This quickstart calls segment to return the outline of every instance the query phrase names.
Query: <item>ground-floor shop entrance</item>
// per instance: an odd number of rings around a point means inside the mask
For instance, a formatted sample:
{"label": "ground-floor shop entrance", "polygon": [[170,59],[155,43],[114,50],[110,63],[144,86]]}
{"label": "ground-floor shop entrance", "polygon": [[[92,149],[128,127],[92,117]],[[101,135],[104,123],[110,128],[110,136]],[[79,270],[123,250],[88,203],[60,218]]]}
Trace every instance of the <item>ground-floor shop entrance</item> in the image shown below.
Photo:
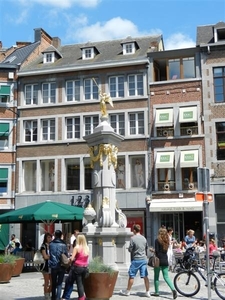
{"label": "ground-floor shop entrance", "polygon": [[193,212],[184,212],[162,213],[158,213],[159,215],[159,227],[163,225],[167,228],[172,227],[174,231],[174,235],[173,233],[174,238],[180,241],[185,237],[187,230],[191,229],[195,231],[195,237],[201,240],[203,238],[202,219],[202,213],[201,211],[197,212],[195,211]]}

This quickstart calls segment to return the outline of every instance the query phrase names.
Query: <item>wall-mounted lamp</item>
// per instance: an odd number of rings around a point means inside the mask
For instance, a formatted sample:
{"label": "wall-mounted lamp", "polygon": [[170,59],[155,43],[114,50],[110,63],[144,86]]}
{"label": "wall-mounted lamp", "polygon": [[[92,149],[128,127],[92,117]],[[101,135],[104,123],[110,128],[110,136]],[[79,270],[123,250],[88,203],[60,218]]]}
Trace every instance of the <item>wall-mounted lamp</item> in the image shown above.
{"label": "wall-mounted lamp", "polygon": [[153,92],[151,92],[152,97],[154,95],[156,94]]}
{"label": "wall-mounted lamp", "polygon": [[196,88],[197,91],[200,91],[200,88]]}
{"label": "wall-mounted lamp", "polygon": [[186,93],[186,89],[183,89],[182,92],[185,93]]}
{"label": "wall-mounted lamp", "polygon": [[145,199],[147,204],[149,205],[150,204],[152,200],[150,196],[146,196],[146,198]]}
{"label": "wall-mounted lamp", "polygon": [[169,95],[170,93],[170,91],[166,91],[166,94]]}

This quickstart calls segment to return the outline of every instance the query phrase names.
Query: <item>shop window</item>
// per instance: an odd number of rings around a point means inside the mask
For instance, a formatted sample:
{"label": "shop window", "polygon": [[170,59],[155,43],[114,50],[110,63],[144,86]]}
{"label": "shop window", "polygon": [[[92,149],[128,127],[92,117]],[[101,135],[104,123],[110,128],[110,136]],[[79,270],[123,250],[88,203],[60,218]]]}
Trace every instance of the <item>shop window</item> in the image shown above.
{"label": "shop window", "polygon": [[125,164],[125,158],[123,157],[118,157],[117,161],[116,176],[116,186],[117,188],[121,188],[125,189],[125,177],[126,173]]}
{"label": "shop window", "polygon": [[90,158],[85,158],[84,161],[84,165],[85,173],[84,171],[85,181],[85,187],[86,191],[88,189],[92,189],[92,174],[93,170],[90,165]]}
{"label": "shop window", "polygon": [[55,167],[54,160],[43,160],[45,161],[41,161],[41,191],[54,191],[55,181]]}
{"label": "shop window", "polygon": [[131,160],[131,187],[138,188],[145,188],[145,162],[144,157],[132,157]]}
{"label": "shop window", "polygon": [[66,170],[66,190],[80,190],[80,162],[78,158],[76,159],[67,159],[65,160]]}
{"label": "shop window", "polygon": [[225,160],[225,122],[218,122],[220,123],[216,123],[216,127],[217,145],[217,160]]}
{"label": "shop window", "polygon": [[36,161],[26,161],[23,163],[24,181],[24,191],[27,192],[35,192],[37,191],[36,184]]}

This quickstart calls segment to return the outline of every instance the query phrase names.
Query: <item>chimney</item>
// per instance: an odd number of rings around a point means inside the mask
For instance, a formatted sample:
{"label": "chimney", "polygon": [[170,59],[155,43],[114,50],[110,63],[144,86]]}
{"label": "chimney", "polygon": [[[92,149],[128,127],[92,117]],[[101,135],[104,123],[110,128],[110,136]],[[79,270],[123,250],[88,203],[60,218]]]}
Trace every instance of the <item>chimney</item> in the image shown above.
{"label": "chimney", "polygon": [[42,29],[41,28],[37,28],[33,30],[35,31],[34,35],[34,42],[42,41],[41,40],[41,35]]}
{"label": "chimney", "polygon": [[52,40],[52,45],[56,48],[57,48],[61,46],[61,39],[58,37],[53,37]]}

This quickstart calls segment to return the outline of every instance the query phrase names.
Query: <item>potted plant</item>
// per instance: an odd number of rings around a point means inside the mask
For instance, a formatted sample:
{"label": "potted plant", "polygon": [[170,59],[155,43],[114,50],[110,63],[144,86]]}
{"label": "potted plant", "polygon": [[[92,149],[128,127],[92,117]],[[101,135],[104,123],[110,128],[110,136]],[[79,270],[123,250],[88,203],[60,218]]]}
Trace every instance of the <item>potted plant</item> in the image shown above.
{"label": "potted plant", "polygon": [[114,289],[118,275],[118,271],[113,268],[113,267],[103,263],[103,261],[101,257],[95,257],[90,261],[89,266],[89,272],[88,276],[84,279],[84,288],[85,294],[88,299],[108,299],[112,297]]}
{"label": "potted plant", "polygon": [[25,258],[19,256],[15,256],[15,265],[14,267],[12,276],[14,277],[16,276],[20,276],[20,275],[22,272],[24,266]]}
{"label": "potted plant", "polygon": [[9,282],[12,276],[16,258],[14,255],[10,255],[10,254],[8,255],[0,255],[0,283],[4,283]]}

